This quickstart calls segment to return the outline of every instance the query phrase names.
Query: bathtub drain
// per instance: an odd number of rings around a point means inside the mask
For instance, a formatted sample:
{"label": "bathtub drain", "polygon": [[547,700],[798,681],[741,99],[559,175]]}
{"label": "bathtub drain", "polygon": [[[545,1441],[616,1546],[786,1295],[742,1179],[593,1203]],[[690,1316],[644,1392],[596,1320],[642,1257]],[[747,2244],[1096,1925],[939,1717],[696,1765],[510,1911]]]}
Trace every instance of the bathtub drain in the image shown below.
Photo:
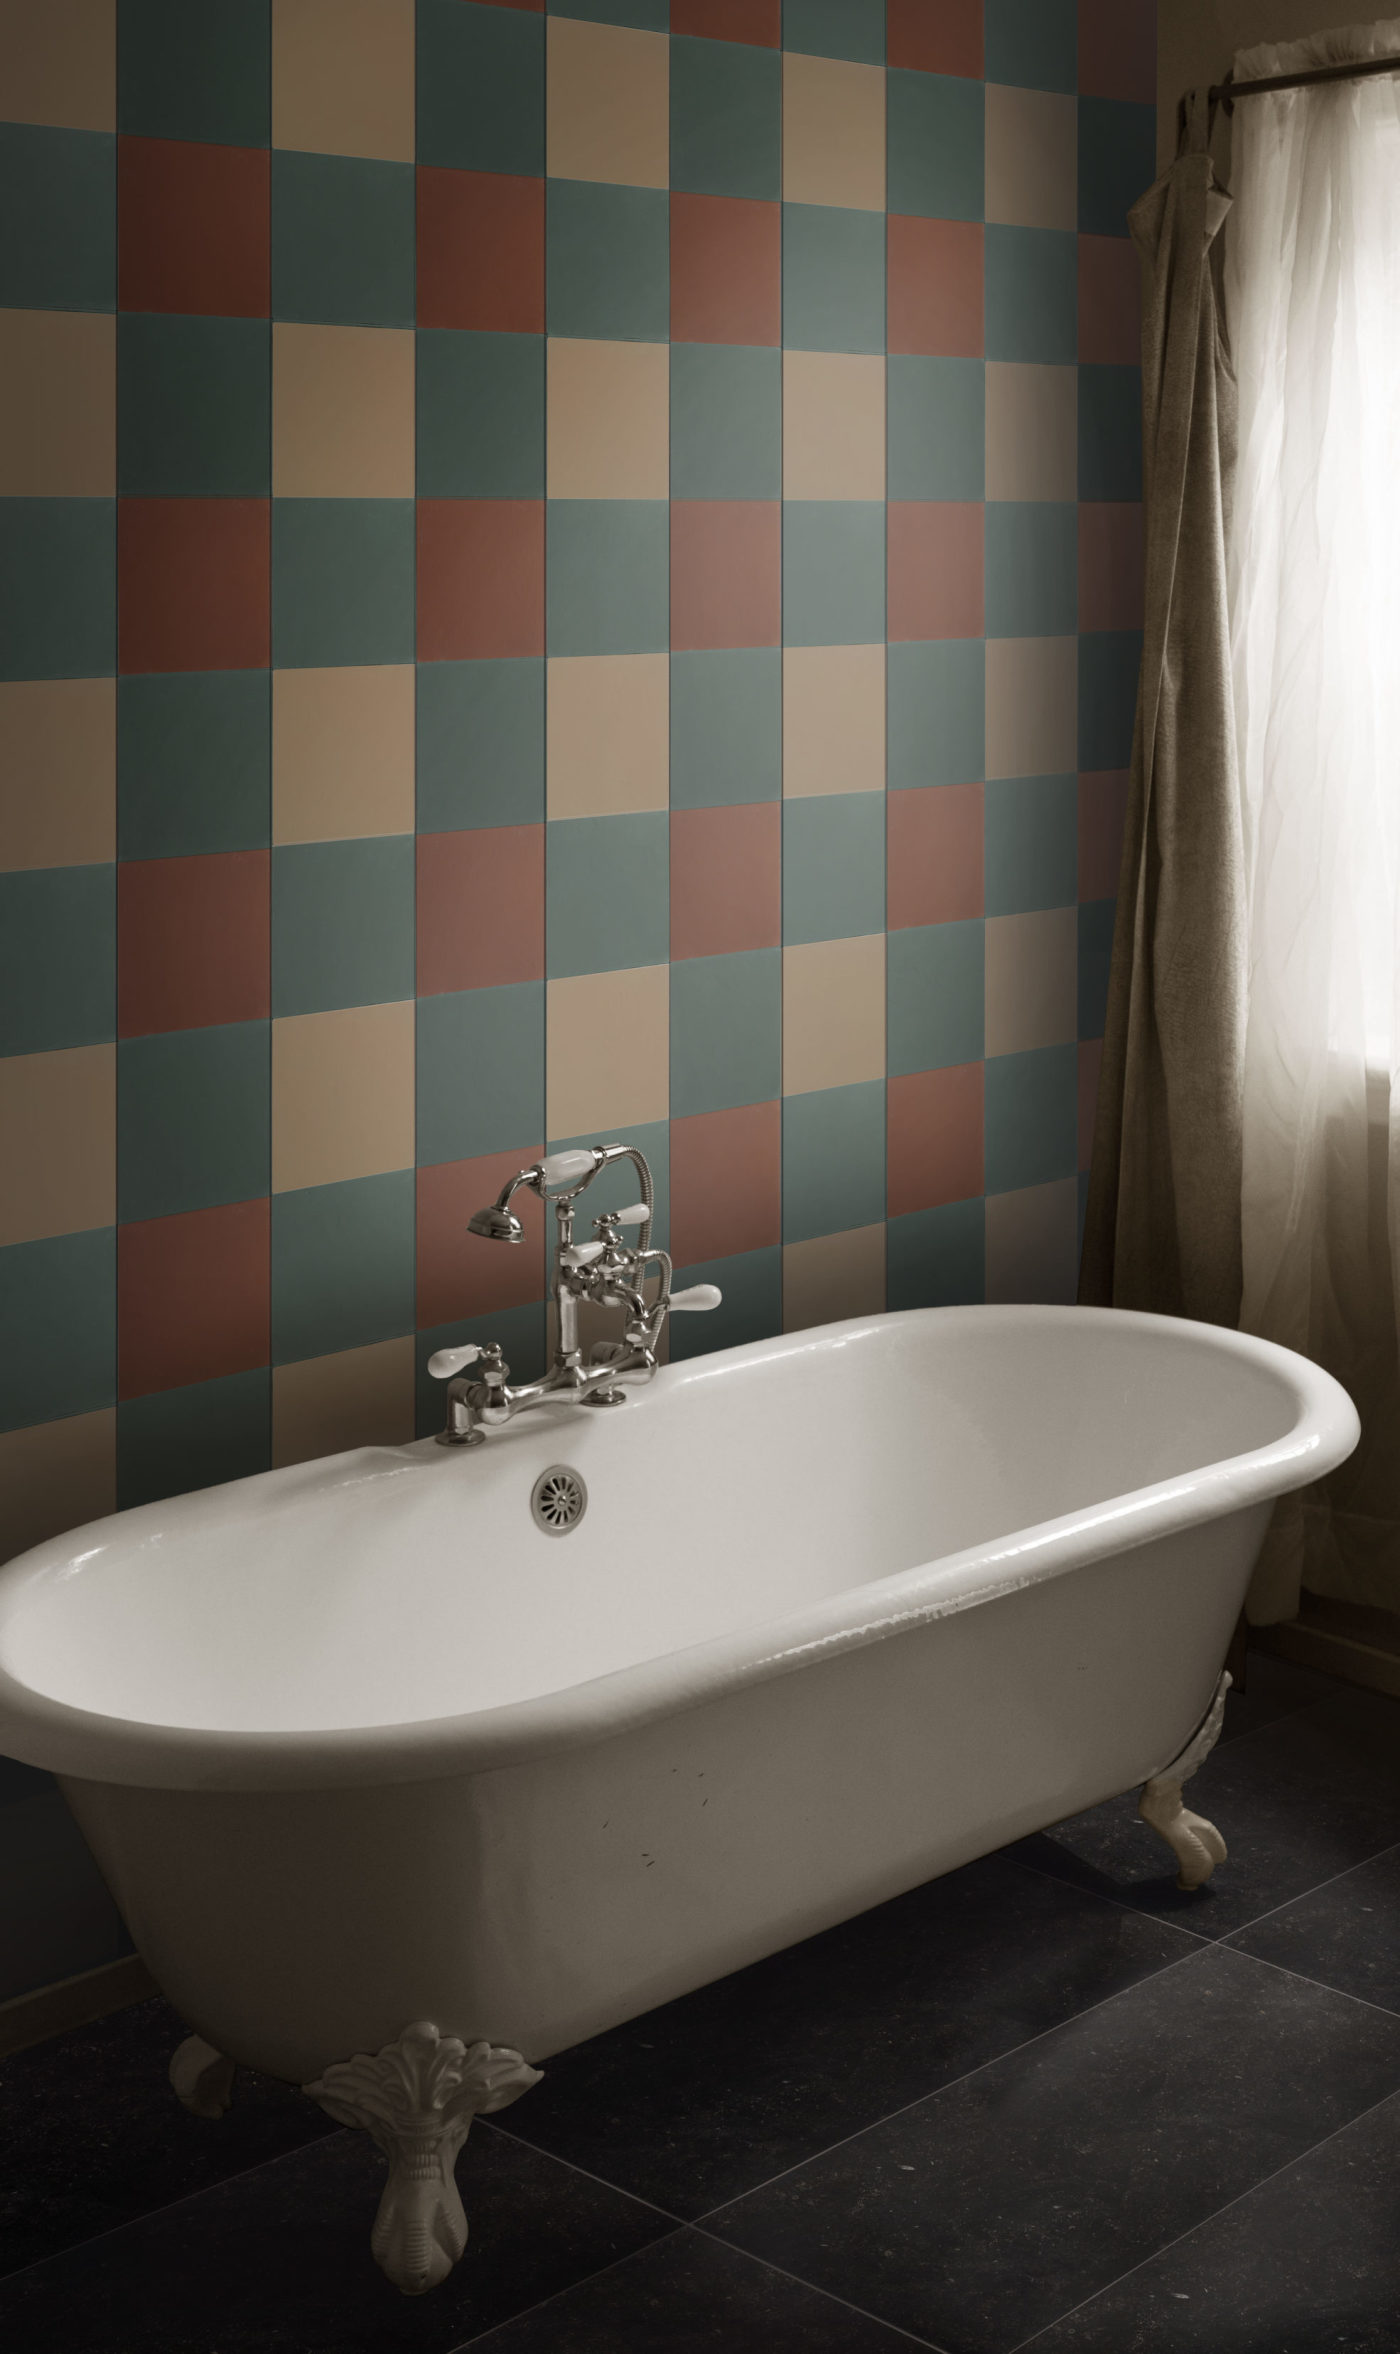
{"label": "bathtub drain", "polygon": [[531,1493],[531,1511],[537,1525],[548,1535],[561,1536],[570,1532],[581,1520],[587,1507],[587,1489],[582,1476],[571,1467],[557,1464],[545,1470],[536,1481]]}

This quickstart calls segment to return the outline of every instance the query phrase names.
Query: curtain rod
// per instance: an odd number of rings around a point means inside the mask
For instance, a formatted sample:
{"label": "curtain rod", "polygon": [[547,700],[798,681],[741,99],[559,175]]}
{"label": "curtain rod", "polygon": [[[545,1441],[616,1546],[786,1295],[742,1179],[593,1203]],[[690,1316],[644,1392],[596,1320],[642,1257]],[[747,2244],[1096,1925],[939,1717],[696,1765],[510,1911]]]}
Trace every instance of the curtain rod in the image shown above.
{"label": "curtain rod", "polygon": [[1228,76],[1224,82],[1209,89],[1208,95],[1210,103],[1223,102],[1229,113],[1235,99],[1274,91],[1305,87],[1367,77],[1378,74],[1400,72],[1400,54],[1301,71],[1297,73],[1240,82]]}

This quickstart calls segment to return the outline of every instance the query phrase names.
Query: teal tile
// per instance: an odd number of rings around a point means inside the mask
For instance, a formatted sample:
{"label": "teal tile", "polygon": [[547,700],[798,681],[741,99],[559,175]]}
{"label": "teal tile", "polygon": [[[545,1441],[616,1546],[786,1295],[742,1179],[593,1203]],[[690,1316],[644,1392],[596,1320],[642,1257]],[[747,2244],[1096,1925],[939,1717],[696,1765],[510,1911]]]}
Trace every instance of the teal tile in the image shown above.
{"label": "teal tile", "polygon": [[768,500],[782,496],[782,359],[777,349],[706,344],[672,344],[670,366],[671,497],[678,499]]}
{"label": "teal tile", "polygon": [[108,498],[0,499],[0,679],[110,676],[116,663],[116,503]]}
{"label": "teal tile", "polygon": [[142,0],[122,0],[118,15],[118,127],[124,132],[177,140],[199,140],[237,146],[267,146],[270,136],[270,0]]}
{"label": "teal tile", "polygon": [[786,645],[871,644],[885,637],[885,511],[882,503],[849,501],[786,502],[783,509],[783,632]]}
{"label": "teal tile", "polygon": [[1081,96],[1078,107],[1078,227],[1084,233],[1129,236],[1128,212],[1157,178],[1156,152],[1157,116],[1155,107],[1099,97]]}
{"label": "teal tile", "polygon": [[887,362],[887,493],[892,500],[978,501],[983,498],[985,479],[985,367],[980,359],[891,355]]}
{"label": "teal tile", "polygon": [[1042,637],[1074,634],[1078,619],[1078,509],[1073,503],[990,501],[985,508],[985,624],[987,637]]}
{"label": "teal tile", "polygon": [[278,846],[272,852],[272,1010],[277,1017],[412,999],[415,973],[414,840],[406,835]]}
{"label": "teal tile", "polygon": [[679,1314],[670,1325],[670,1360],[677,1364],[696,1356],[764,1340],[782,1333],[782,1253],[777,1245],[708,1262],[694,1263],[676,1271],[674,1289],[679,1290],[701,1283],[715,1284],[722,1294],[721,1305],[710,1312]]}
{"label": "teal tile", "polygon": [[984,793],[985,875],[985,907],[987,915],[1008,915],[1072,906],[1077,899],[1077,779],[1073,776],[1041,776],[988,781]]}
{"label": "teal tile", "polygon": [[885,346],[885,217],[881,214],[831,207],[786,203],[782,207],[782,327],[786,348],[859,353],[883,353]]}
{"label": "teal tile", "polygon": [[885,64],[885,0],[782,0],[782,39],[783,49],[872,65]]}
{"label": "teal tile", "polygon": [[1081,500],[1137,502],[1142,496],[1141,372],[1137,367],[1106,364],[1082,364],[1078,376],[1078,493]]}
{"label": "teal tile", "polygon": [[417,1160],[421,1166],[511,1150],[540,1137],[544,1130],[545,983],[533,982],[439,995],[420,999],[417,1008]]}
{"label": "teal tile", "polygon": [[399,1337],[414,1330],[415,1242],[415,1178],[412,1168],[273,1195],[271,1214],[271,1322],[273,1363],[282,1364]]}
{"label": "teal tile", "polygon": [[887,1225],[887,1304],[891,1311],[982,1303],[985,1296],[985,1212],[981,1197],[892,1218]]}
{"label": "teal tile", "polygon": [[6,1923],[0,1950],[0,2001],[7,2001],[121,1959],[133,1952],[124,1924],[63,1797],[50,1776],[6,1760],[5,1782],[18,1781],[13,1800],[0,1810],[0,1866],[6,1892]]}
{"label": "teal tile", "polygon": [[775,1100],[781,1089],[781,1031],[782,985],[781,950],[769,949],[688,960],[671,966],[670,987],[671,1061],[671,1117],[677,1118]]}
{"label": "teal tile", "polygon": [[123,1223],[261,1197],[270,1189],[270,1022],[257,1021],[125,1040],[118,1047],[118,1215]]}
{"label": "teal tile", "polygon": [[887,940],[887,1070],[892,1077],[964,1065],[982,1059],[984,1048],[985,967],[983,921],[973,920],[891,930]]}
{"label": "teal tile", "polygon": [[417,483],[419,497],[541,498],[545,488],[545,339],[540,335],[449,330],[418,330],[416,351]]}
{"label": "teal tile", "polygon": [[[668,1120],[629,1125],[621,1136],[616,1129],[548,1139],[549,1153],[589,1146],[605,1146],[621,1141],[637,1147],[647,1161],[652,1174],[654,1198],[652,1242],[663,1249],[668,1247],[670,1199],[670,1125]],[[635,1204],[641,1197],[640,1177],[630,1160],[612,1163],[590,1186],[581,1201],[577,1232],[582,1239],[590,1235],[592,1218],[607,1210],[618,1210]],[[547,1222],[552,1238],[553,1216]]]}
{"label": "teal tile", "polygon": [[1078,912],[1078,1037],[1087,1040],[1101,1038],[1105,1030],[1116,901],[1111,899],[1080,904]]}
{"label": "teal tile", "polygon": [[984,0],[984,42],[985,74],[988,82],[1072,94],[1077,90],[1077,0]]}
{"label": "teal tile", "polygon": [[116,297],[116,140],[111,133],[0,123],[0,218],[5,225],[0,244],[0,307],[97,311],[113,311]]}
{"label": "teal tile", "polygon": [[885,930],[885,803],[881,792],[789,798],[783,806],[783,940],[788,945],[871,935]]}
{"label": "teal tile", "polygon": [[118,853],[122,859],[152,859],[258,848],[270,842],[271,672],[226,671],[210,673],[142,674],[121,678],[117,691]]}
{"label": "teal tile", "polygon": [[555,501],[548,502],[546,587],[548,652],[552,655],[592,655],[665,651],[669,642],[669,510],[666,501]]}
{"label": "teal tile", "polygon": [[417,162],[518,175],[538,175],[544,172],[544,20],[540,15],[507,6],[467,5],[464,0],[417,0]]}
{"label": "teal tile", "polygon": [[412,499],[275,499],[272,503],[272,659],[275,667],[370,665],[411,662],[414,658],[415,511]]}
{"label": "teal tile", "polygon": [[409,163],[278,150],[272,156],[271,300],[273,318],[290,321],[409,327],[415,320],[415,172]]}
{"label": "teal tile", "polygon": [[1070,365],[1077,360],[1078,318],[1077,239],[1071,231],[990,225],[985,229],[985,349],[988,360]]}
{"label": "teal tile", "polygon": [[604,340],[666,341],[669,334],[669,199],[666,190],[556,179],[548,182],[546,214],[546,294],[548,331],[551,335]]}
{"label": "teal tile", "polygon": [[888,208],[895,214],[979,222],[984,218],[985,186],[984,89],[980,80],[899,69],[888,72],[886,110]]}
{"label": "teal tile", "polygon": [[1074,1175],[1077,1167],[1077,1047],[1065,1045],[988,1058],[985,1068],[985,1122],[986,1190],[990,1194],[1012,1191]]}
{"label": "teal tile", "polygon": [[698,808],[777,800],[782,792],[782,658],[778,648],[748,648],[739,650],[680,652],[671,655],[670,790],[672,808]]}
{"label": "teal tile", "polygon": [[885,1082],[873,1081],[785,1097],[783,1101],[783,1240],[790,1243],[877,1224],[885,1217]]}
{"label": "teal tile", "polygon": [[546,903],[547,971],[551,978],[665,964],[669,950],[669,821],[665,811],[552,821],[546,828]]}
{"label": "teal tile", "polygon": [[271,332],[266,321],[135,312],[118,321],[118,488],[127,496],[268,496],[271,488]]}
{"label": "teal tile", "polygon": [[122,1509],[256,1475],[271,1465],[271,1374],[269,1368],[259,1368],[121,1403],[117,1416],[117,1500]]}
{"label": "teal tile", "polygon": [[781,194],[781,59],[777,51],[744,43],[676,36],[670,44],[670,186],[676,190],[733,197],[775,200]]}
{"label": "teal tile", "polygon": [[667,32],[669,21],[669,0],[547,0],[547,14],[662,33]]}
{"label": "teal tile", "polygon": [[528,658],[422,663],[416,669],[417,824],[423,833],[540,823],[545,817],[545,677],[543,659]]}
{"label": "teal tile", "polygon": [[0,1055],[25,1054],[109,1041],[115,1036],[116,925],[115,920],[115,867],[107,863],[81,866],[0,873]]}
{"label": "teal tile", "polygon": [[116,1241],[114,1228],[103,1228],[0,1249],[0,1430],[25,1427],[111,1406],[116,1396]]}
{"label": "teal tile", "polygon": [[887,654],[887,783],[891,790],[982,780],[985,763],[985,648],[981,639],[890,644]]}
{"label": "teal tile", "polygon": [[428,1359],[439,1350],[493,1342],[502,1348],[513,1382],[536,1380],[545,1371],[548,1360],[546,1304],[543,1300],[528,1306],[504,1309],[420,1331],[416,1347],[416,1431],[421,1438],[441,1432],[446,1420],[445,1384],[427,1373]]}
{"label": "teal tile", "polygon": [[1141,632],[1081,633],[1078,644],[1078,751],[1080,772],[1127,768],[1131,762],[1142,648]]}

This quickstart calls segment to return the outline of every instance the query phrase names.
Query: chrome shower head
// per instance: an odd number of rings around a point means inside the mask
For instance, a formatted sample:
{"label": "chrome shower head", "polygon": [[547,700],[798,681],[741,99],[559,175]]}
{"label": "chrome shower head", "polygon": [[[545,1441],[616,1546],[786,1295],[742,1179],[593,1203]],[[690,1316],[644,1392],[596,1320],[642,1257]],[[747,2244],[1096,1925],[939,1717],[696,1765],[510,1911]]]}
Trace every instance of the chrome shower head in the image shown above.
{"label": "chrome shower head", "polygon": [[523,1240],[524,1230],[520,1219],[510,1210],[497,1203],[480,1210],[469,1219],[468,1232],[483,1238],[517,1245]]}

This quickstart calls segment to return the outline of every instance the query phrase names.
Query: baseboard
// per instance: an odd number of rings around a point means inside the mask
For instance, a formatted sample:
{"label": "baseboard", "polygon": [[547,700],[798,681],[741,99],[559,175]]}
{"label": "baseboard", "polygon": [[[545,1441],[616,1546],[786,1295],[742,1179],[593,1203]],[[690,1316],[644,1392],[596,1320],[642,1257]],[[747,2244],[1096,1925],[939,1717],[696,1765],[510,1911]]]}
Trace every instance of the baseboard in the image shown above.
{"label": "baseboard", "polygon": [[11,2054],[157,1994],[159,1990],[144,1963],[134,1954],[12,1999],[0,2005],[0,2055]]}
{"label": "baseboard", "polygon": [[1353,1637],[1295,1620],[1252,1629],[1251,1640],[1253,1647],[1351,1683],[1400,1698],[1400,1656]]}

